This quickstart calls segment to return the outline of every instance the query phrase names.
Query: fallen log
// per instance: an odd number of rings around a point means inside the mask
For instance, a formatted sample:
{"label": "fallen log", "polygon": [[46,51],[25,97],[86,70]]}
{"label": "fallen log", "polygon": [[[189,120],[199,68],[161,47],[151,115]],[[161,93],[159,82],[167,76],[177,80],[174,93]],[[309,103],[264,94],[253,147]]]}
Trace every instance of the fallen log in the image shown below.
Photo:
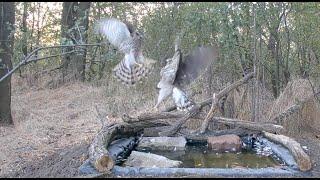
{"label": "fallen log", "polygon": [[131,132],[128,134],[133,134],[139,131],[137,130],[139,129],[135,129],[130,126],[122,124],[115,124],[117,125],[108,126],[104,126],[100,131],[95,137],[92,142],[89,148],[89,159],[92,165],[100,172],[108,173],[112,169],[115,164],[115,162],[111,155],[106,148],[116,137],[118,135],[123,135],[129,132]]}
{"label": "fallen log", "polygon": [[226,118],[222,117],[213,117],[214,121],[220,123],[226,124],[233,125],[244,128],[257,131],[264,131],[276,133],[280,133],[280,134],[285,132],[285,130],[283,126],[274,124],[266,123],[258,123],[247,121],[235,119]]}
{"label": "fallen log", "polygon": [[[89,159],[91,164],[96,168],[98,172],[108,173],[113,167],[115,165],[114,154],[111,154],[107,149],[107,148],[113,140],[121,138],[126,137],[134,136],[143,131],[144,127],[145,124],[135,124],[119,123],[121,124],[117,124],[109,126],[104,126],[100,131],[95,137],[90,145],[89,150]],[[158,124],[153,124],[154,127]]]}
{"label": "fallen log", "polygon": [[208,136],[209,137],[214,136],[218,136],[230,134],[234,134],[240,136],[240,137],[249,134],[260,133],[257,131],[250,131],[240,128],[236,128],[234,129],[230,129],[214,131],[206,131],[205,133],[201,134],[196,134],[192,132],[186,131],[179,132],[187,139],[188,142],[195,143],[207,143]]}
{"label": "fallen log", "polygon": [[298,142],[297,142],[293,139],[283,135],[278,135],[270,133],[263,131],[263,135],[267,138],[274,142],[282,144],[284,146],[289,149],[289,150],[293,155],[297,163],[300,170],[303,171],[307,171],[311,169],[312,167],[311,161],[309,156],[305,153]]}
{"label": "fallen log", "polygon": [[[133,136],[140,132],[142,132],[145,127],[149,127],[162,126],[168,125],[168,123],[161,121],[141,121],[129,124],[130,123],[123,123],[115,124],[108,126],[105,125],[105,123],[102,123],[102,128],[95,137],[90,145],[89,150],[89,160],[92,165],[96,168],[98,172],[109,173],[112,168],[113,168],[115,164],[114,155],[108,152],[107,148],[112,141],[119,138]],[[102,116],[98,109],[96,108],[98,113],[98,117],[100,122],[105,122],[101,120]]]}
{"label": "fallen log", "polygon": [[184,112],[152,112],[150,113],[143,113],[135,117],[132,117],[126,114],[123,115],[122,118],[124,122],[131,123],[136,123],[144,121],[149,121],[161,119],[179,118],[183,117],[187,114]]}

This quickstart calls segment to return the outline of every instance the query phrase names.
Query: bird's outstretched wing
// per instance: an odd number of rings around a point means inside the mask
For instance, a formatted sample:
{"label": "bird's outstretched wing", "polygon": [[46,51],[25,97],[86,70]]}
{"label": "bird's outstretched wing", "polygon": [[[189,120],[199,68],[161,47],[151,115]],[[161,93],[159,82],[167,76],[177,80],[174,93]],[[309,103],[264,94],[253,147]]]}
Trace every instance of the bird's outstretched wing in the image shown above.
{"label": "bird's outstretched wing", "polygon": [[117,19],[113,18],[105,18],[107,19],[102,19],[97,22],[95,27],[95,31],[100,34],[101,34],[106,37],[111,44],[119,49],[124,50],[128,50],[128,48],[123,48],[124,44],[129,44],[124,42],[128,42],[133,39],[132,38],[130,31],[127,25]]}
{"label": "bird's outstretched wing", "polygon": [[210,46],[208,47],[204,46],[200,46],[196,48],[192,51],[192,52],[183,58],[179,65],[174,83],[174,85],[182,87],[184,87],[192,82],[196,79],[202,74],[206,72],[207,67],[208,67],[216,60],[218,56],[218,52],[216,47],[214,46]]}

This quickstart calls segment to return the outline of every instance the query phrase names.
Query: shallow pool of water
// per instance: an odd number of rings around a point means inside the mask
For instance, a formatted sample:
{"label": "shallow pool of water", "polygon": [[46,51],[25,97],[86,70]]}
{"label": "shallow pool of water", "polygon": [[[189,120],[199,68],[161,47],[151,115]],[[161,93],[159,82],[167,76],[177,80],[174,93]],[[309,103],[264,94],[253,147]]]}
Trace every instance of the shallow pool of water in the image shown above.
{"label": "shallow pool of water", "polygon": [[178,160],[184,162],[180,167],[189,168],[237,168],[235,167],[242,168],[240,167],[247,168],[261,168],[278,166],[281,164],[271,156],[267,156],[257,155],[254,151],[250,151],[244,150],[238,153],[228,153],[230,152],[222,153],[218,153],[208,150],[207,146],[192,146],[188,145],[185,151],[162,151],[146,150],[142,152],[148,152],[164,156],[172,160]]}

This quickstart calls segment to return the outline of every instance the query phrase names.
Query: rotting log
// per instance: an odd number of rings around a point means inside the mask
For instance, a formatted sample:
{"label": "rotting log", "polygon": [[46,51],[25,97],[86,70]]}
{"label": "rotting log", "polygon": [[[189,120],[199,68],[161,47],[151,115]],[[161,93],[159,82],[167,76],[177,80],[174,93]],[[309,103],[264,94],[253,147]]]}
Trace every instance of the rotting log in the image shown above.
{"label": "rotting log", "polygon": [[297,142],[293,139],[289,137],[282,135],[278,135],[270,133],[263,131],[263,135],[267,138],[274,142],[282,144],[284,146],[289,149],[289,150],[293,155],[297,163],[300,170],[304,172],[309,170],[312,168],[312,164],[310,158],[303,150],[299,143]]}

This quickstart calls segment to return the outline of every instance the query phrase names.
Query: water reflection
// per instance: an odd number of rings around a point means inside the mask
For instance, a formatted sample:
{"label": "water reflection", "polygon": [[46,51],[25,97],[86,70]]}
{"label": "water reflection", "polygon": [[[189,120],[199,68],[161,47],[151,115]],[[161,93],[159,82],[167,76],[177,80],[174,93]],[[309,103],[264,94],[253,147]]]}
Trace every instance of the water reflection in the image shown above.
{"label": "water reflection", "polygon": [[144,151],[156,154],[161,155],[173,160],[178,160],[183,162],[183,165],[180,167],[191,168],[259,168],[272,167],[280,165],[277,161],[270,156],[265,156],[257,155],[254,151],[250,151],[244,150],[239,153],[218,153],[208,150],[206,146],[187,146],[186,151],[174,151],[176,152],[168,151]]}

